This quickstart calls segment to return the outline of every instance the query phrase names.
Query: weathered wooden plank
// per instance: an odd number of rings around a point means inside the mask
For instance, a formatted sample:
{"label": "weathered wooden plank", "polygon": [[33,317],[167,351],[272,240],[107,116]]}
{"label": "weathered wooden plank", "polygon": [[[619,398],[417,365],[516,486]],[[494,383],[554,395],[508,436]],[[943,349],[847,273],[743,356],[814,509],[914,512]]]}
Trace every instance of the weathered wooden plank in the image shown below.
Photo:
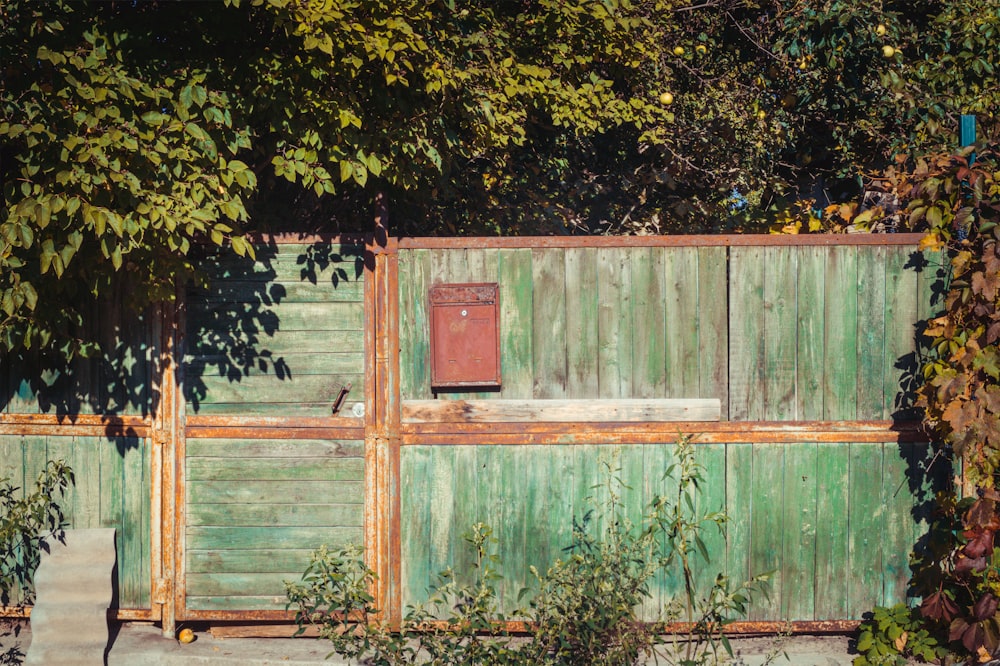
{"label": "weathered wooden plank", "polygon": [[505,398],[531,398],[533,386],[533,369],[531,360],[533,356],[533,331],[532,256],[530,250],[500,250],[498,254],[498,280],[500,287],[500,306],[501,368],[502,382],[500,395]]}
{"label": "weathered wooden plank", "polygon": [[[463,581],[467,581],[476,563],[476,555],[464,537],[476,522],[481,520],[479,513],[482,508],[479,496],[481,487],[486,481],[479,464],[478,447],[455,447],[450,450],[448,459],[451,464],[452,484],[452,496],[446,500],[452,504],[451,516],[453,522],[450,529],[448,565],[453,567]],[[499,535],[500,525],[492,525]],[[428,510],[437,511],[432,505]]]}
{"label": "weathered wooden plank", "polygon": [[824,314],[825,310],[826,249],[818,247],[799,248],[796,297],[797,301],[797,325],[795,418],[802,420],[823,419],[823,389],[826,367],[824,362],[825,334]]}
{"label": "weathered wooden plank", "polygon": [[[244,402],[249,403],[274,403],[327,402],[331,405],[343,386],[352,383],[352,393],[363,385],[363,373],[343,373],[331,375],[305,375],[280,378],[273,376],[257,376],[243,377],[234,381],[226,377],[204,376],[199,379],[200,387],[196,386],[193,390],[198,396],[197,404]],[[352,402],[358,401],[352,396]]]}
{"label": "weathered wooden plank", "polygon": [[598,396],[603,399],[631,398],[632,360],[632,344],[631,315],[632,301],[630,265],[627,252],[617,248],[602,248],[597,250],[598,300],[598,349],[599,379]]}
{"label": "weathered wooden plank", "polygon": [[139,441],[135,438],[118,437],[101,440],[99,447],[100,486],[101,490],[99,513],[99,526],[106,528],[112,527],[120,530],[122,526],[124,467],[124,454],[127,448],[137,446]]}
{"label": "weathered wooden plank", "polygon": [[886,510],[882,503],[883,467],[882,444],[850,443],[850,455],[848,569],[853,574],[847,579],[848,595],[848,612],[850,617],[859,616],[882,601],[883,563],[881,542],[884,536]]}
{"label": "weathered wooden plank", "polygon": [[[696,447],[696,461],[703,466],[704,482],[699,489],[698,501],[696,506],[699,518],[710,513],[724,512],[726,503],[726,448],[724,444],[713,444]],[[714,583],[718,574],[726,573],[726,542],[725,525],[719,526],[709,521],[703,523],[700,535],[710,557],[706,562],[701,553],[694,553],[693,558],[696,588],[700,595],[706,595]]]}
{"label": "weathered wooden plank", "polygon": [[224,330],[227,347],[220,347],[211,334],[203,332],[206,337],[200,340],[197,336],[189,339],[185,363],[189,363],[196,358],[218,356],[220,352],[232,354],[234,361],[241,361],[245,356],[255,361],[258,357],[268,361],[291,354],[306,353],[356,352],[364,349],[364,333],[361,329],[330,332],[322,330],[272,330],[267,331],[259,330],[250,333],[242,331]]}
{"label": "weathered wooden plank", "polygon": [[[532,578],[527,571],[527,567],[534,566],[543,573],[555,560],[562,544],[554,544],[551,528],[554,508],[551,503],[554,494],[552,490],[552,485],[561,485],[562,479],[555,476],[554,463],[556,450],[552,447],[530,446],[523,452],[522,467],[524,476],[522,481],[524,490],[519,497],[515,496],[519,501],[519,510],[525,514],[520,536],[524,549],[524,571],[518,572],[522,585],[526,585]],[[527,596],[523,602],[529,601]]]}
{"label": "weathered wooden plank", "polygon": [[[666,256],[661,248],[638,248],[630,253],[631,286],[633,297],[630,326],[632,333],[632,384],[629,396],[637,398],[666,398],[668,384],[666,375],[667,339],[679,349],[682,338],[675,326],[686,322],[673,320],[668,331],[666,313],[668,296],[674,297],[676,291],[668,291],[666,271]],[[684,393],[685,397],[695,397],[695,393]],[[597,356],[591,353],[591,364]],[[593,375],[599,375],[598,369],[594,368]],[[573,360],[571,356],[571,375]],[[672,389],[680,388],[672,385]]]}
{"label": "weathered wooden plank", "polygon": [[730,315],[729,326],[730,355],[729,402],[729,417],[731,421],[762,420],[764,413],[764,329],[763,291],[764,287],[764,249],[757,247],[735,248],[731,249],[729,296]]}
{"label": "weathered wooden plank", "polygon": [[875,246],[858,249],[858,268],[857,291],[858,306],[857,325],[858,372],[857,387],[857,419],[882,419],[884,400],[884,363],[886,331],[885,311],[886,307],[886,248]]}
{"label": "weathered wooden plank", "polygon": [[425,599],[431,578],[429,563],[430,523],[431,514],[430,497],[430,466],[433,447],[404,447],[401,451],[400,486],[402,495],[400,524],[402,599],[404,607],[418,603]]}
{"label": "weathered wooden plank", "polygon": [[[77,474],[80,464],[77,459],[74,437],[62,436],[51,436],[46,439],[46,458],[33,476],[37,477],[38,473],[45,469],[45,465],[50,460],[55,461],[64,460],[74,471],[74,478]],[[65,492],[64,500],[61,504],[66,521],[70,527],[77,527],[78,499],[78,489],[75,481]],[[86,483],[86,471],[82,482]]]}
{"label": "weathered wooden plank", "polygon": [[[574,248],[565,250],[566,295],[567,379],[567,396],[575,398],[596,397],[599,393],[599,363],[598,300],[599,282],[596,253],[591,249]],[[543,284],[537,287],[544,289]]]}
{"label": "weathered wooden plank", "polygon": [[259,439],[200,439],[192,438],[187,441],[186,454],[188,458],[206,457],[223,458],[360,458],[364,456],[364,442],[359,440],[319,440],[297,439],[289,440]]}
{"label": "weathered wooden plank", "polygon": [[[817,504],[816,559],[814,576],[815,614],[812,619],[826,620],[850,617],[847,585],[844,581],[846,572],[852,572],[847,578],[853,577],[855,573],[849,563],[849,537],[850,445],[842,443],[818,443],[817,448]],[[840,585],[831,583],[840,580]]]}
{"label": "weathered wooden plank", "polygon": [[699,323],[698,258],[697,251],[692,248],[671,248],[666,255],[666,325],[663,332],[666,338],[666,397],[675,398],[695,397],[698,393],[700,368]]}
{"label": "weathered wooden plank", "polygon": [[278,549],[264,550],[254,549],[252,550],[192,550],[186,552],[187,572],[192,573],[227,573],[282,572],[304,572],[310,561],[313,551],[309,549]]}
{"label": "weathered wooden plank", "polygon": [[187,479],[192,482],[203,480],[232,480],[236,481],[259,480],[321,480],[325,481],[364,480],[364,461],[360,458],[297,458],[270,458],[248,459],[218,458],[187,458]]}
{"label": "weathered wooden plank", "polygon": [[764,328],[764,403],[763,417],[768,420],[789,420],[795,418],[796,378],[796,306],[797,260],[795,254],[787,248],[769,247],[764,250],[764,297],[763,306]]}
{"label": "weathered wooden plank", "polygon": [[817,443],[804,443],[786,448],[784,462],[783,526],[782,555],[781,617],[791,619],[812,619],[815,614],[815,575],[817,551]]}
{"label": "weathered wooden plank", "polygon": [[[342,504],[319,503],[311,504],[192,504],[187,505],[187,525],[192,526],[258,527],[272,526],[276,527],[315,526],[363,526],[364,511],[359,503]],[[317,502],[325,498],[313,498]]]}
{"label": "weathered wooden plank", "polygon": [[186,609],[192,611],[253,611],[257,610],[276,611],[285,611],[287,603],[287,597],[283,593],[270,596],[201,596],[190,595],[186,597]]}
{"label": "weathered wooden plank", "polygon": [[204,376],[227,376],[235,370],[234,377],[261,376],[271,376],[278,379],[308,375],[362,374],[364,370],[364,352],[360,350],[348,351],[335,351],[338,343],[334,340],[328,340],[326,349],[278,354],[272,353],[243,360],[233,359],[224,352],[187,357],[185,361],[190,367],[205,367]]}
{"label": "weathered wooden plank", "polygon": [[906,602],[908,585],[911,573],[909,565],[911,552],[915,543],[913,510],[918,501],[910,487],[910,476],[918,472],[910,467],[914,460],[914,447],[925,448],[925,445],[912,443],[894,444],[882,444],[882,472],[881,503],[884,508],[883,535],[880,540],[882,560],[882,598],[880,604],[888,606]]}
{"label": "weathered wooden plank", "polygon": [[405,423],[426,423],[447,422],[466,423],[489,422],[658,422],[681,421],[719,421],[720,403],[718,399],[621,399],[613,400],[551,399],[547,400],[448,400],[407,401],[403,403],[402,418]]}
{"label": "weathered wooden plank", "polygon": [[352,331],[363,330],[363,304],[358,302],[329,302],[325,303],[286,303],[268,308],[262,308],[253,304],[206,304],[193,308],[188,314],[188,329],[192,334],[202,330],[232,329],[243,332],[264,335],[277,331]]}
{"label": "weathered wooden plank", "polygon": [[319,498],[336,503],[361,503],[363,499],[363,481],[341,481],[334,483],[327,481],[270,481],[246,480],[236,484],[230,481],[202,481],[189,483],[187,500],[191,503],[239,503],[288,504],[309,502]]}
{"label": "weathered wooden plank", "polygon": [[891,418],[912,405],[915,380],[918,375],[918,363],[916,355],[918,308],[917,272],[907,267],[913,255],[912,248],[902,247],[887,248],[886,261],[886,299],[884,320],[886,324],[885,357],[883,364],[884,385],[882,418]]}
{"label": "weathered wooden plank", "polygon": [[825,307],[825,337],[824,360],[825,367],[823,392],[824,398],[824,418],[832,420],[857,418],[858,341],[857,336],[858,305],[857,294],[857,247],[832,247],[828,249],[826,286],[824,295]]}
{"label": "weathered wooden plank", "polygon": [[500,472],[498,481],[503,490],[502,511],[493,527],[501,554],[503,581],[503,606],[505,613],[513,613],[517,608],[519,591],[528,584],[527,541],[535,536],[526,530],[537,508],[527,506],[525,501],[528,479],[526,468],[533,465],[531,458],[532,451],[523,447],[497,447]]}
{"label": "weathered wooden plank", "polygon": [[187,292],[188,302],[196,307],[200,304],[231,303],[253,303],[268,307],[281,304],[301,302],[359,302],[363,300],[364,284],[363,280],[340,280],[335,284],[328,280],[314,284],[308,281],[299,280],[296,276],[269,279],[267,272],[248,276],[244,279],[224,279],[215,281],[209,288],[193,289]]}
{"label": "weathered wooden plank", "polygon": [[750,547],[751,543],[751,523],[753,507],[753,444],[726,444],[726,509],[729,519],[726,525],[726,574],[737,584],[747,580],[752,574],[764,573],[760,571],[751,571]]}
{"label": "weathered wooden plank", "polygon": [[[451,565],[452,546],[456,522],[453,485],[454,479],[453,465],[454,451],[449,447],[438,447],[431,450],[427,472],[429,476],[428,499],[429,525],[427,535],[428,539],[427,546],[428,567],[431,585],[434,584],[437,575]],[[488,479],[493,470],[484,468],[481,472]],[[463,513],[469,507],[459,507]]]}
{"label": "weathered wooden plank", "polygon": [[[221,416],[225,415],[256,416],[263,418],[276,416],[302,418],[307,419],[331,416],[333,400],[327,400],[323,402],[308,402],[266,403],[244,402],[188,403],[188,414],[202,416]],[[355,418],[353,414],[354,406],[363,402],[356,400],[347,399],[341,407],[340,415],[350,418]],[[355,383],[351,391],[352,395],[361,388]]]}
{"label": "weathered wooden plank", "polygon": [[332,548],[350,543],[361,543],[363,536],[361,527],[339,526],[315,527],[268,527],[264,528],[242,527],[209,527],[193,526],[186,529],[187,548],[191,550],[239,550],[262,549],[290,549],[317,548],[324,543]]}
{"label": "weathered wooden plank", "polygon": [[556,398],[567,397],[567,348],[568,344],[566,322],[566,279],[564,250],[531,250],[533,293],[532,310],[533,398]]}
{"label": "weathered wooden plank", "polygon": [[0,480],[4,480],[13,487],[21,489],[15,496],[23,496],[23,492],[25,480],[24,459],[24,449],[22,437],[18,435],[0,435]]}
{"label": "weathered wooden plank", "polygon": [[74,486],[75,528],[95,528],[100,526],[100,501],[103,490],[101,485],[100,462],[100,447],[108,442],[104,438],[77,437],[73,440],[75,481]]}
{"label": "weathered wooden plank", "polygon": [[270,594],[283,597],[285,588],[284,581],[296,581],[302,573],[299,571],[270,573],[189,573],[186,577],[186,592],[192,596],[262,596]]}
{"label": "weathered wooden plank", "polygon": [[727,250],[722,247],[698,248],[698,332],[699,394],[685,397],[718,398],[721,402],[721,419],[729,420],[729,397],[728,384],[729,358],[727,282],[728,269]]}
{"label": "weathered wooden plank", "polygon": [[148,527],[148,516],[149,503],[146,498],[150,493],[148,470],[145,459],[148,455],[147,440],[129,440],[133,446],[125,448],[123,461],[124,477],[122,486],[123,498],[122,532],[118,537],[118,561],[120,588],[120,606],[126,608],[142,608],[148,601],[148,579],[151,571],[148,565],[148,546],[144,547],[144,542],[148,542],[148,530],[143,530],[144,526]]}
{"label": "weathered wooden plank", "polygon": [[773,444],[760,444],[753,447],[753,467],[751,519],[750,570],[756,573],[773,571],[768,598],[755,598],[749,614],[751,620],[770,620],[781,619],[780,603],[785,594],[786,583],[782,565],[783,541],[786,536],[782,529],[783,518],[781,509],[784,499],[783,485],[786,447]]}

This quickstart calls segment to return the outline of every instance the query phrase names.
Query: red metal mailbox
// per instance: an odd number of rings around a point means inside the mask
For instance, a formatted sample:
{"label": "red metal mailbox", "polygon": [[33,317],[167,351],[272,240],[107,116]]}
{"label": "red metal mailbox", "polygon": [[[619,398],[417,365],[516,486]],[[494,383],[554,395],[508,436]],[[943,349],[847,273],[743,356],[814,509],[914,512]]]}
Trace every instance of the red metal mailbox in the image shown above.
{"label": "red metal mailbox", "polygon": [[499,341],[499,293],[497,283],[437,284],[429,289],[431,378],[432,387],[500,387],[501,379]]}

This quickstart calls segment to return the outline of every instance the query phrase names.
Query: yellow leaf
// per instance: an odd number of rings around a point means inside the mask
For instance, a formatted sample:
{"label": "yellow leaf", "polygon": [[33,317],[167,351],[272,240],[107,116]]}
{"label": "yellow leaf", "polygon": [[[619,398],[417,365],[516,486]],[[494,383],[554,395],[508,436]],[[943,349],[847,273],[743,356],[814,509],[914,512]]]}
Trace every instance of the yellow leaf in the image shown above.
{"label": "yellow leaf", "polygon": [[918,250],[923,251],[928,250],[939,251],[944,248],[945,245],[938,234],[933,232],[930,232],[921,239]]}
{"label": "yellow leaf", "polygon": [[907,642],[908,635],[906,631],[903,631],[899,637],[894,641],[894,646],[898,652],[902,653],[904,649]]}

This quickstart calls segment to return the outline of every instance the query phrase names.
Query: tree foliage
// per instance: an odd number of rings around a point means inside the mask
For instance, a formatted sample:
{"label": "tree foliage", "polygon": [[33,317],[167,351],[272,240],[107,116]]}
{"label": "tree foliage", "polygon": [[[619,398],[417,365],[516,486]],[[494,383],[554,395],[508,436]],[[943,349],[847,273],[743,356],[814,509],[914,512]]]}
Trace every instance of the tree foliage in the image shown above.
{"label": "tree foliage", "polygon": [[[815,209],[848,204],[900,154],[912,157],[954,145],[957,113],[978,112],[983,134],[993,134],[998,100],[996,38],[1000,23],[993,0],[890,0],[875,4],[854,0],[508,0],[492,3],[401,0],[229,0],[220,4],[159,0],[88,2],[7,0],[0,8],[3,76],[0,94],[0,349],[55,347],[69,354],[89,351],[78,330],[86,305],[127,274],[128,292],[136,305],[171,296],[175,283],[195,271],[188,250],[201,241],[251,251],[242,234],[257,230],[353,231],[367,228],[376,192],[388,200],[397,232],[416,234],[560,234],[761,231],[799,218],[823,229]],[[835,208],[850,223],[858,208]]]}

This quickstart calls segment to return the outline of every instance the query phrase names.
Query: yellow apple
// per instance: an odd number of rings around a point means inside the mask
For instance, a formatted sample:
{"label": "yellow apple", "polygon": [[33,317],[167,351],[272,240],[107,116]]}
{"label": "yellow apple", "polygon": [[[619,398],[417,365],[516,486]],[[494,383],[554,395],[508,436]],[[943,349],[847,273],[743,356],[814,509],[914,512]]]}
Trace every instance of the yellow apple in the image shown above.
{"label": "yellow apple", "polygon": [[671,92],[663,92],[659,97],[660,103],[665,106],[672,104],[674,98]]}
{"label": "yellow apple", "polygon": [[886,58],[892,58],[896,54],[896,50],[891,45],[886,45],[882,47],[883,56]]}
{"label": "yellow apple", "polygon": [[676,46],[673,50],[673,54],[677,56],[681,56],[685,53],[685,49],[681,46]]}
{"label": "yellow apple", "polygon": [[706,54],[707,50],[706,46],[701,44],[700,44],[695,47],[695,50],[698,55],[702,55]]}
{"label": "yellow apple", "polygon": [[875,31],[878,36],[883,36],[886,34],[887,30],[886,25],[879,23]]}

